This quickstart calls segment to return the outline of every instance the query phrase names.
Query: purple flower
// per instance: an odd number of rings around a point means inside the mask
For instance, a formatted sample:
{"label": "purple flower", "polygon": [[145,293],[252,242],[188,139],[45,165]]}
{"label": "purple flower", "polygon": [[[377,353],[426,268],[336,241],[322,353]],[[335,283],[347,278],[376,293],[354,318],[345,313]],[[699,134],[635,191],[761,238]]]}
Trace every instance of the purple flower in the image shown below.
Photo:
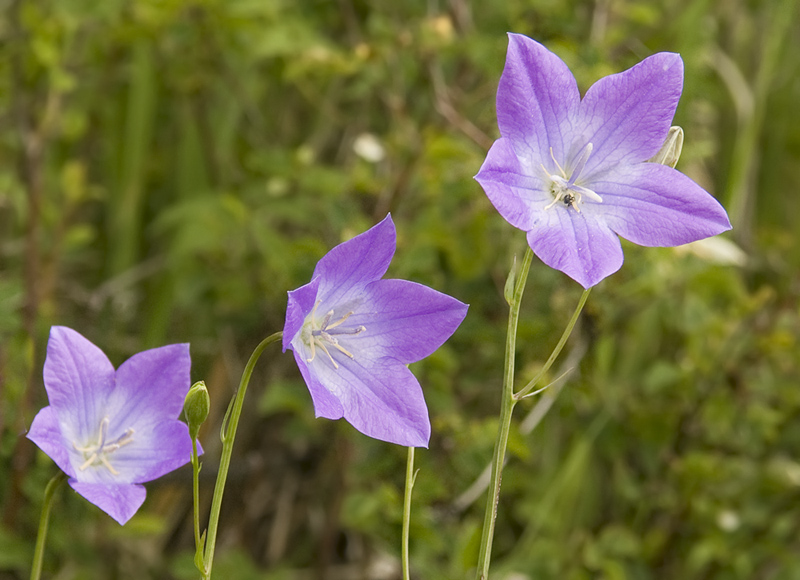
{"label": "purple flower", "polygon": [[427,447],[430,436],[430,423],[421,387],[406,365],[428,356],[449,338],[465,317],[468,306],[453,298],[422,285],[405,280],[381,279],[387,269],[396,249],[396,233],[391,217],[387,218],[369,230],[334,248],[317,263],[310,283],[288,293],[287,315],[283,336],[283,350],[291,349],[311,395],[317,417],[336,419],[343,417],[361,432],[371,437],[407,446]]}
{"label": "purple flower", "polygon": [[144,502],[146,491],[140,483],[155,479],[191,460],[191,443],[187,426],[177,419],[181,412],[184,398],[190,386],[190,357],[188,344],[175,344],[136,354],[115,370],[103,352],[77,332],[68,328],[56,326],[51,329],[44,369],[44,381],[50,404],[38,413],[27,436],[47,454],[70,477],[69,483],[74,490],[122,524],[128,521]]}
{"label": "purple flower", "polygon": [[545,264],[562,271],[588,289],[622,267],[623,255],[618,235],[643,246],[674,246],[715,235],[731,228],[726,213],[717,201],[689,178],[668,166],[646,162],[658,152],[666,137],[682,90],[683,66],[680,56],[673,53],[657,53],[627,71],[599,79],[581,100],[576,81],[563,61],[538,43],[522,35],[510,34],[507,58],[497,93],[497,116],[501,137],[493,144],[476,178],[497,210],[510,224],[527,232],[528,245]]}

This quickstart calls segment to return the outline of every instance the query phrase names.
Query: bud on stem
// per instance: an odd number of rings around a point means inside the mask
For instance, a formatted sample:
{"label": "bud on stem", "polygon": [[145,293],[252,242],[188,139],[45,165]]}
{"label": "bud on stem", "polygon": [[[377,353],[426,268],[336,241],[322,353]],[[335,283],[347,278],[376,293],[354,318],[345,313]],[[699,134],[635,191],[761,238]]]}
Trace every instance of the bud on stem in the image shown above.
{"label": "bud on stem", "polygon": [[196,440],[201,426],[207,418],[210,410],[210,398],[204,381],[197,381],[189,390],[185,398],[184,405],[184,412],[192,439]]}

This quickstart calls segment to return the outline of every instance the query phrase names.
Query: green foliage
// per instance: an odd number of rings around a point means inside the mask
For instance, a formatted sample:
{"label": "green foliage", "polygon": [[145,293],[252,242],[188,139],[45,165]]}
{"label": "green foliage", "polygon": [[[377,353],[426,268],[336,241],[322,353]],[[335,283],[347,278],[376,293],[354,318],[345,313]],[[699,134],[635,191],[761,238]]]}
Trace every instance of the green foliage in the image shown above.
{"label": "green foliage", "polygon": [[[499,579],[797,578],[800,574],[800,422],[800,246],[797,239],[800,178],[800,126],[795,121],[800,92],[796,2],[509,0],[502,2],[211,0],[10,0],[0,16],[0,578],[26,578],[45,484],[56,467],[22,435],[45,400],[41,374],[48,329],[53,324],[71,325],[104,349],[116,365],[144,347],[191,341],[194,380],[206,380],[212,411],[199,436],[206,450],[200,491],[209,502],[219,453],[218,428],[247,356],[264,336],[282,328],[287,291],[307,282],[315,263],[330,247],[370,227],[391,211],[398,228],[398,250],[389,274],[430,285],[471,304],[465,324],[438,353],[412,367],[424,387],[434,429],[430,449],[419,453],[410,548],[417,578],[471,578],[485,495],[464,496],[490,459],[499,405],[506,312],[503,285],[526,240],[501,219],[472,179],[496,133],[494,99],[509,30],[534,36],[560,55],[575,72],[582,91],[601,76],[624,69],[656,50],[680,51],[686,64],[685,92],[675,120],[687,133],[679,168],[718,196],[733,215],[735,240],[748,254],[745,265],[718,265],[719,248],[685,252],[627,246],[624,268],[594,290],[556,378],[571,367],[566,383],[518,405],[503,485],[492,575]],[[223,511],[215,578],[397,578],[405,451],[361,437],[346,424],[314,419],[309,397],[290,356],[273,350],[258,367],[239,435]],[[45,572],[71,578],[192,578],[191,473],[186,469],[148,485],[148,502],[124,529],[64,486],[52,514]],[[534,261],[520,321],[518,365],[521,382],[541,368],[581,292],[570,280]],[[534,430],[528,429],[545,403],[553,405]]]}

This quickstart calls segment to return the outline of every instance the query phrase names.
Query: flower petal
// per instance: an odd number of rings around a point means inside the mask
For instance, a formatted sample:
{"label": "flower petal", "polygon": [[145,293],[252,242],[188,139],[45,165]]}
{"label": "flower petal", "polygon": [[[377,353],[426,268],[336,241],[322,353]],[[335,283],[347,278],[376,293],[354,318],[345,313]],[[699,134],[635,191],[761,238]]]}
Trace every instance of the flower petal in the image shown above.
{"label": "flower petal", "polygon": [[286,319],[282,339],[283,352],[291,348],[292,341],[303,326],[306,316],[312,311],[318,294],[319,282],[320,278],[314,278],[311,282],[295,290],[288,292],[288,298]]}
{"label": "flower petal", "polygon": [[719,202],[688,177],[667,166],[651,163],[643,163],[622,168],[611,173],[602,181],[596,181],[591,185],[604,199],[599,208],[607,225],[618,234],[630,241],[643,246],[674,246],[716,235],[731,228],[726,212]]}
{"label": "flower petal", "polygon": [[347,345],[358,359],[375,360],[384,357],[392,357],[405,364],[415,362],[429,355],[441,346],[456,330],[466,315],[468,306],[454,298],[423,285],[404,280],[379,280],[365,288],[363,306],[350,317],[349,321],[353,326],[363,325],[367,330],[349,338]]}
{"label": "flower petal", "polygon": [[659,53],[644,60],[626,71],[600,79],[589,89],[581,102],[579,120],[576,125],[580,135],[574,143],[571,154],[576,156],[588,142],[593,144],[592,152],[582,172],[584,178],[590,179],[595,172],[602,171],[617,164],[628,164],[646,161],[658,151],[665,140],[681,94],[683,81],[683,63],[679,55],[674,53]]}
{"label": "flower petal", "polygon": [[128,429],[133,428],[139,433],[162,421],[174,419],[181,413],[185,396],[191,386],[190,377],[190,359],[189,344],[174,344],[145,351],[134,355],[120,366],[116,374],[116,386],[109,397],[106,412],[110,420],[108,438],[112,440],[121,436]]}
{"label": "flower petal", "polygon": [[382,221],[365,232],[335,247],[318,262],[312,277],[320,279],[317,298],[325,305],[334,305],[344,303],[352,294],[356,293],[369,283],[382,277],[386,272],[394,254],[396,245],[396,232],[391,216],[387,215]]}
{"label": "flower petal", "polygon": [[70,461],[70,455],[67,449],[58,421],[56,414],[51,405],[40,410],[34,419],[27,436],[32,441],[44,452],[69,476],[75,477],[75,472]]}
{"label": "flower petal", "polygon": [[69,484],[76,492],[108,514],[122,526],[138,511],[144,501],[147,493],[143,486],[126,484],[110,485],[99,483],[86,483],[70,479]]}
{"label": "flower petal", "polygon": [[547,265],[563,272],[586,288],[593,286],[609,275],[617,271],[623,263],[623,254],[618,236],[595,216],[589,213],[590,207],[584,206],[584,212],[579,214],[570,208],[557,206],[543,213],[543,220],[527,233],[528,243],[536,255]]}
{"label": "flower petal", "polygon": [[475,177],[498,212],[513,226],[526,231],[532,228],[535,221],[534,207],[549,203],[552,197],[546,190],[546,185],[540,176],[541,168],[536,171],[529,167],[524,167],[522,162],[513,149],[511,142],[507,139],[501,138],[492,145],[479,172]]}
{"label": "flower petal", "polygon": [[44,368],[44,382],[50,404],[58,419],[64,439],[73,441],[86,440],[96,432],[103,413],[106,400],[114,386],[114,368],[104,353],[88,340],[77,332],[67,327],[55,326],[51,328]]}
{"label": "flower petal", "polygon": [[427,447],[430,436],[430,423],[422,390],[417,380],[408,368],[391,357],[374,361],[348,360],[336,369],[326,364],[315,364],[310,370],[314,376],[341,404],[344,418],[365,435],[404,446]]}
{"label": "flower petal", "polygon": [[[571,143],[564,138],[572,134],[572,124],[580,106],[580,95],[575,78],[562,60],[539,43],[523,35],[509,33],[509,44],[505,67],[500,80],[497,95],[497,117],[501,136],[510,140],[517,155],[542,161],[551,159],[550,147],[556,159],[562,159]],[[556,172],[555,164],[548,170]]]}
{"label": "flower petal", "polygon": [[[134,433],[131,443],[108,455],[108,460],[120,474],[112,477],[112,482],[141,483],[153,480],[182,466],[191,460],[192,447],[187,425],[176,419],[161,422],[148,431]],[[105,467],[99,466],[97,472],[111,474]]]}
{"label": "flower petal", "polygon": [[333,420],[339,419],[344,416],[344,410],[338,399],[328,391],[309,368],[302,345],[297,345],[293,350],[294,357],[308,388],[311,395],[316,417],[322,417]]}

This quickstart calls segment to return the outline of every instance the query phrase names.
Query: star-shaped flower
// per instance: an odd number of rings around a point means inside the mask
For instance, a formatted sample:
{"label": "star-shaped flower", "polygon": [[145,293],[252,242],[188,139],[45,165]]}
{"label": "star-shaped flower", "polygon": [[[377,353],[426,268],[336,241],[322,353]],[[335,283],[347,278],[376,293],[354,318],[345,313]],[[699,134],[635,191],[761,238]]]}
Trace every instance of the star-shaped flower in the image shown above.
{"label": "star-shaped flower", "polygon": [[420,385],[406,365],[424,358],[436,350],[452,335],[466,315],[468,306],[453,298],[425,286],[405,280],[381,279],[387,270],[396,248],[396,233],[391,217],[387,218],[369,230],[334,248],[317,263],[311,282],[289,293],[286,321],[283,336],[283,350],[291,349],[311,395],[317,417],[336,419],[343,417],[361,432],[371,437],[407,446],[427,447],[430,435],[428,412]]}
{"label": "star-shaped flower", "polygon": [[618,235],[643,246],[674,246],[715,235],[731,228],[725,211],[712,196],[686,176],[668,166],[648,162],[664,143],[681,94],[684,68],[679,54],[657,53],[626,71],[598,80],[581,99],[576,81],[564,62],[537,42],[522,35],[510,34],[506,65],[500,81],[497,96],[497,116],[501,137],[493,144],[476,178],[497,210],[510,224],[527,232],[528,245],[545,264],[562,271],[588,289],[622,267],[623,255]]}
{"label": "star-shaped flower", "polygon": [[51,330],[44,367],[44,382],[50,404],[38,413],[27,436],[48,455],[69,477],[69,483],[74,490],[122,524],[128,521],[144,502],[146,492],[141,483],[155,479],[190,461],[192,445],[186,424],[178,420],[190,382],[189,344],[176,344],[150,350],[134,355],[116,370],[102,351],[77,332],[68,328],[55,326]]}

